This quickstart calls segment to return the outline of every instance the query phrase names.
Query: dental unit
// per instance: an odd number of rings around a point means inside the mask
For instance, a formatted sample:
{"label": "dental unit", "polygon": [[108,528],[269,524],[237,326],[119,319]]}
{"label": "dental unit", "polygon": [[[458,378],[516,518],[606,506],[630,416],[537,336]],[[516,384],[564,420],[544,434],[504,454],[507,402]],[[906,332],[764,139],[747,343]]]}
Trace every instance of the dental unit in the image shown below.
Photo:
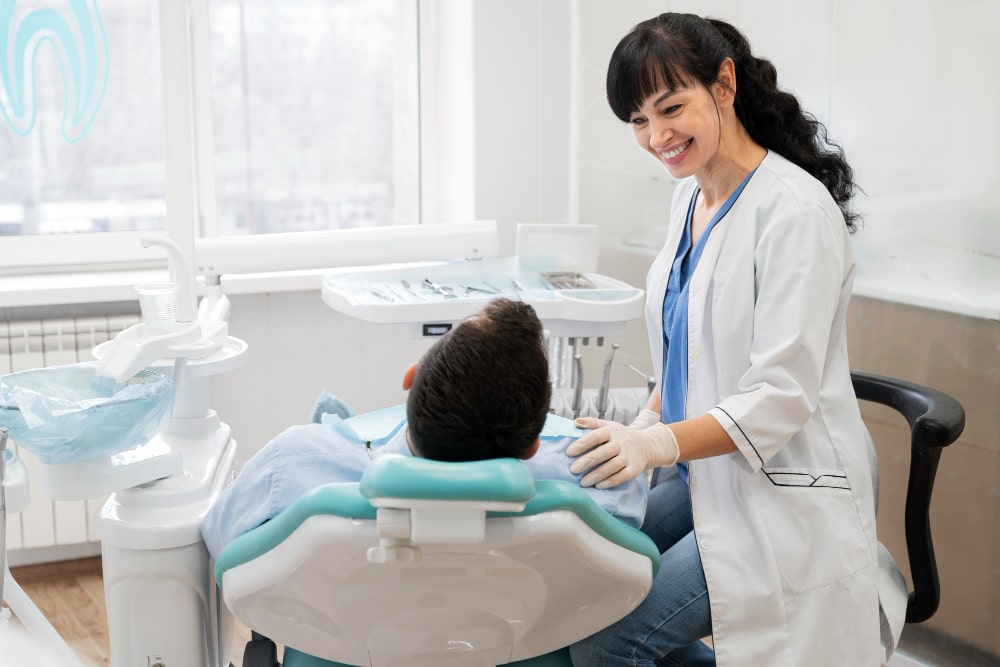
{"label": "dental unit", "polygon": [[[165,425],[143,444],[121,451],[40,466],[39,485],[54,500],[86,499],[111,493],[101,512],[101,547],[112,663],[116,667],[141,665],[221,667],[228,664],[228,649],[232,634],[231,616],[220,606],[199,530],[201,518],[233,474],[237,444],[228,427],[209,406],[209,377],[241,366],[247,356],[247,343],[228,335],[228,298],[212,288],[197,308],[192,269],[177,244],[167,238],[143,238],[142,246],[166,249],[172,282],[149,291],[151,309],[163,305],[157,300],[177,296],[166,321],[164,313],[147,314],[142,285],[138,287],[144,320],[95,348],[89,384],[125,388],[138,374],[152,374],[172,383],[173,395]],[[47,624],[34,622],[33,634],[45,633],[47,644],[61,647],[69,665],[80,665]],[[21,619],[41,616],[28,599],[19,599],[15,612]],[[110,413],[121,407],[110,400],[105,410]],[[65,366],[43,371],[66,372]],[[86,372],[85,364],[73,371]]]}

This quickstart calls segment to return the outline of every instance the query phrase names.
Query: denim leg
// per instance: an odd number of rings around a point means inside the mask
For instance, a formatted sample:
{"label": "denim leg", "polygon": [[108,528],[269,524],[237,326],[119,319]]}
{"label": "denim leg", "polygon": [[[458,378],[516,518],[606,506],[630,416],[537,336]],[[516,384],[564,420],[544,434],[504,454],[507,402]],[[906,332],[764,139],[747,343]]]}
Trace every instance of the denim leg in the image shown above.
{"label": "denim leg", "polygon": [[645,520],[640,529],[654,541],[660,553],[665,552],[682,538],[693,530],[693,521],[689,488],[680,476],[674,475],[663,480],[649,491]]}
{"label": "denim leg", "polygon": [[715,664],[714,653],[698,641],[711,633],[710,610],[707,589],[694,535],[692,530],[661,556],[661,567],[645,600],[624,619],[569,647],[574,667],[652,667],[656,664],[698,666]]}
{"label": "denim leg", "polygon": [[655,661],[656,667],[689,667],[712,666],[716,665],[714,653],[708,645],[699,640],[688,645],[676,649],[666,656]]}

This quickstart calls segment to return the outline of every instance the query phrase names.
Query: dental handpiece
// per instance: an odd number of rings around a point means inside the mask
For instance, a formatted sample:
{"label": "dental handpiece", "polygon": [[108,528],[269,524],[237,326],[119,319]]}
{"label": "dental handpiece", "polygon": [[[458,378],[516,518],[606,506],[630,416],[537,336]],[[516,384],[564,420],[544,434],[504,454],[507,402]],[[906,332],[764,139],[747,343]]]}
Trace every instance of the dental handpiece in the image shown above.
{"label": "dental handpiece", "polygon": [[602,373],[601,382],[598,389],[597,402],[598,418],[603,420],[607,409],[611,367],[615,353],[619,346],[618,344],[612,344],[611,349],[606,358]]}
{"label": "dental handpiece", "polygon": [[574,387],[574,393],[572,409],[573,409],[573,418],[576,419],[580,417],[582,399],[583,385],[583,377],[582,354],[577,353],[573,356],[576,383]]}
{"label": "dental handpiece", "polygon": [[656,386],[656,377],[648,375],[636,367],[630,364],[622,364],[643,378],[646,382],[648,395],[652,393]]}

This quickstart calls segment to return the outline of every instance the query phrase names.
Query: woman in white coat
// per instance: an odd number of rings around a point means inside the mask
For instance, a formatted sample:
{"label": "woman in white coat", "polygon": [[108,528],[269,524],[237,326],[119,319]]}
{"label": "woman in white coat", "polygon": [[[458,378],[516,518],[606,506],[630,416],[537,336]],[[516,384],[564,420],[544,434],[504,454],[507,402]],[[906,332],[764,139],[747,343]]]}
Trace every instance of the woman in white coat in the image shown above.
{"label": "woman in white coat", "polygon": [[[663,563],[650,595],[625,619],[570,648],[576,666],[656,665],[879,665],[893,648],[905,613],[906,590],[899,571],[875,538],[877,476],[874,450],[852,389],[844,320],[855,270],[848,238],[856,220],[848,205],[856,184],[840,149],[826,140],[825,128],[802,110],[794,97],[777,89],[774,66],[751,55],[746,38],[730,24],[690,15],[665,14],[637,26],[617,45],[607,76],[608,98],[615,115],[631,125],[638,143],[678,178],[667,241],[648,275],[646,316],[659,389],[637,422],[628,426],[584,418],[578,423],[591,430],[566,453],[579,455],[572,471],[590,470],[581,483],[606,488],[654,469],[656,478],[643,528],[659,545]],[[699,640],[711,635],[714,650]]]}

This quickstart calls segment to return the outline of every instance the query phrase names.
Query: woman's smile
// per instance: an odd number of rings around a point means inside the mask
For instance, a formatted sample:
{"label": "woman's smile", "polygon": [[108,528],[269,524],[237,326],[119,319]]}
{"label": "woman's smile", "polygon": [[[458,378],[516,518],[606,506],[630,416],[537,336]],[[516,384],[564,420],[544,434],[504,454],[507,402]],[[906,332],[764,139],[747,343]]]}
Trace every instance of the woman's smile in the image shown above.
{"label": "woman's smile", "polygon": [[668,165],[676,164],[681,161],[679,158],[686,152],[693,142],[693,138],[687,140],[681,144],[669,150],[663,151],[658,151],[663,162]]}

